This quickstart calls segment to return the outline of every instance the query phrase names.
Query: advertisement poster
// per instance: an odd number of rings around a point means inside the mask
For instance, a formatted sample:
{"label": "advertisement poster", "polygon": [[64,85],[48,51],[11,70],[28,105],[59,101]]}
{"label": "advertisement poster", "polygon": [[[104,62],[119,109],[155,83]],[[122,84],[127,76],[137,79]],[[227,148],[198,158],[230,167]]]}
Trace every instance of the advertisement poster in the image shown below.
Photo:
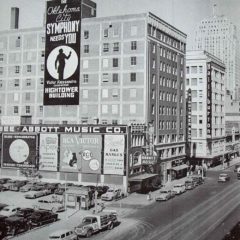
{"label": "advertisement poster", "polygon": [[22,135],[24,134],[3,134],[2,153],[2,167],[11,168],[19,168],[17,167],[31,168],[36,167],[36,152],[37,136],[34,134]]}
{"label": "advertisement poster", "polygon": [[45,56],[44,100],[44,105],[79,105],[79,86],[80,52],[81,17],[81,0],[56,0],[54,1],[47,1],[46,18],[46,33]]}
{"label": "advertisement poster", "polygon": [[124,135],[105,135],[104,142],[104,170],[103,168],[104,174],[124,175],[124,152],[125,146]]}
{"label": "advertisement poster", "polygon": [[53,171],[57,171],[58,161],[58,135],[56,134],[40,134],[40,138],[39,155],[39,170]]}

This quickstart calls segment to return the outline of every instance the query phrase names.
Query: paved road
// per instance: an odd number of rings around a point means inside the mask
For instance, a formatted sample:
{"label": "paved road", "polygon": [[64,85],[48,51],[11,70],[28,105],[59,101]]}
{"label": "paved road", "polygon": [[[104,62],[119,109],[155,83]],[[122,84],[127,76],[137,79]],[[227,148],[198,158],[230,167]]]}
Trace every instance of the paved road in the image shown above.
{"label": "paved road", "polygon": [[[238,209],[238,205],[240,201],[240,184],[231,168],[226,170],[231,176],[231,181],[226,183],[217,183],[217,179],[219,172],[215,171],[209,172],[205,184],[202,185],[191,191],[189,191],[166,202],[154,202],[151,205],[140,208],[136,206],[138,209],[135,213],[120,219],[120,225],[110,231],[104,231],[91,237],[92,240],[99,239],[106,240],[110,239],[121,240],[173,240],[177,239],[186,240],[219,240],[222,238],[208,238],[211,237],[221,236],[221,232],[227,232],[235,222],[224,225],[224,231],[221,230],[224,222],[228,222],[229,216],[233,216],[234,210]],[[47,239],[49,234],[54,231],[61,228],[72,228],[78,224],[81,220],[78,215],[73,215],[68,221],[63,220],[48,226],[14,238],[20,240],[36,239],[43,240]],[[218,235],[214,234],[214,229],[218,229]],[[64,219],[64,215],[60,216]]]}

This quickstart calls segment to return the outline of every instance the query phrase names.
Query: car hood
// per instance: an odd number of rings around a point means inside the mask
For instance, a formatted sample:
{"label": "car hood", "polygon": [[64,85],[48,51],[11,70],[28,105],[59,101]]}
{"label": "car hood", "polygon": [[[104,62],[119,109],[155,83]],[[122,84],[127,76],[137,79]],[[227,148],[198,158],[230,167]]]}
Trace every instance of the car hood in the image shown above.
{"label": "car hood", "polygon": [[86,222],[87,223],[82,223],[77,226],[76,228],[81,228],[90,224]]}

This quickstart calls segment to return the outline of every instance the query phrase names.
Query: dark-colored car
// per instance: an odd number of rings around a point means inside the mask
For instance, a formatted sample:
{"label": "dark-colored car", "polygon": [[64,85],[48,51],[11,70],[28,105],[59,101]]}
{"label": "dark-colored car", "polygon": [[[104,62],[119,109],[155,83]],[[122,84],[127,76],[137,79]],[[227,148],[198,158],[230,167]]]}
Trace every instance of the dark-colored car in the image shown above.
{"label": "dark-colored car", "polygon": [[48,183],[43,182],[39,182],[37,183],[33,186],[32,191],[40,191],[46,189],[46,185],[47,187]]}
{"label": "dark-colored car", "polygon": [[23,218],[25,217],[12,216],[5,219],[5,223],[7,228],[7,235],[9,235],[14,236],[18,234],[29,230],[30,228],[31,230],[31,225],[29,223],[28,219]]}
{"label": "dark-colored car", "polygon": [[4,216],[0,216],[0,239],[3,239],[7,234],[7,229],[8,231],[6,224],[5,223],[5,219],[8,217]]}
{"label": "dark-colored car", "polygon": [[9,187],[13,185],[13,184],[17,182],[17,180],[8,180],[7,182],[3,184],[3,189],[5,190],[9,190]]}
{"label": "dark-colored car", "polygon": [[240,164],[236,164],[234,168],[234,172],[237,172],[237,169],[240,168]]}
{"label": "dark-colored car", "polygon": [[9,190],[14,191],[19,191],[22,186],[26,185],[28,181],[26,180],[19,180],[17,181],[13,184],[9,186]]}
{"label": "dark-colored car", "polygon": [[1,210],[5,207],[9,205],[2,203],[0,203],[0,210]]}
{"label": "dark-colored car", "polygon": [[108,186],[98,186],[97,185],[96,190],[98,193],[97,197],[100,198],[102,194],[106,193],[109,188]]}
{"label": "dark-colored car", "polygon": [[58,214],[51,211],[45,210],[36,210],[29,218],[31,226],[34,227],[39,226],[50,223],[54,222],[58,220]]}
{"label": "dark-colored car", "polygon": [[191,175],[190,178],[191,179],[196,183],[193,183],[197,186],[198,185],[200,185],[204,183],[204,178],[203,180],[202,176],[198,175]]}
{"label": "dark-colored car", "polygon": [[0,178],[0,184],[3,184],[12,179],[8,178]]}
{"label": "dark-colored car", "polygon": [[35,210],[32,208],[21,208],[20,211],[19,209],[15,215],[19,217],[29,218],[34,212]]}
{"label": "dark-colored car", "polygon": [[50,191],[53,193],[57,190],[55,189],[59,189],[58,188],[59,183],[49,183],[46,185],[46,189],[52,190]]}

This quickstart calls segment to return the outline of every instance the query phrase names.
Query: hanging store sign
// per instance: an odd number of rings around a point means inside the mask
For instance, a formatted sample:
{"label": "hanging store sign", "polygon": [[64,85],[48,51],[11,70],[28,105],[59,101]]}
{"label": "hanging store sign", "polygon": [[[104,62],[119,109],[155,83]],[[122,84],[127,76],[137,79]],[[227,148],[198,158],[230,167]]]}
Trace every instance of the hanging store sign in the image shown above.
{"label": "hanging store sign", "polygon": [[212,85],[211,68],[211,63],[207,63],[207,138],[211,138],[212,136]]}
{"label": "hanging store sign", "polygon": [[35,168],[37,163],[36,164],[37,156],[36,148],[37,144],[37,136],[32,134],[25,134],[27,135],[19,134],[3,134],[2,139],[2,167],[11,168],[17,168],[21,167],[28,168]]}
{"label": "hanging store sign", "polygon": [[54,1],[47,1],[46,18],[46,31],[45,58],[44,93],[44,105],[79,105],[79,86],[80,70],[80,46],[81,24],[81,0],[56,0]]}

